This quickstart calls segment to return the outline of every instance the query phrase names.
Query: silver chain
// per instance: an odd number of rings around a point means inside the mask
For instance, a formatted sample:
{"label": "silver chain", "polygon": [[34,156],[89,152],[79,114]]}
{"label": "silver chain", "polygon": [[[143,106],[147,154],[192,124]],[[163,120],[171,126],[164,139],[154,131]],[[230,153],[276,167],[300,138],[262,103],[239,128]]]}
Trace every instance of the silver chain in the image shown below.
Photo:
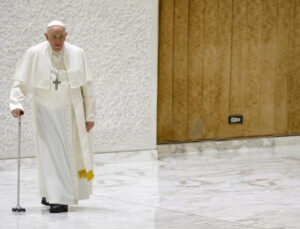
{"label": "silver chain", "polygon": [[53,51],[51,50],[49,50],[49,56],[51,51],[51,63],[53,71],[56,77],[56,80],[58,80],[59,74],[59,72],[62,66],[63,61],[64,49],[62,51],[61,58],[58,70],[56,73],[56,71],[53,64]]}

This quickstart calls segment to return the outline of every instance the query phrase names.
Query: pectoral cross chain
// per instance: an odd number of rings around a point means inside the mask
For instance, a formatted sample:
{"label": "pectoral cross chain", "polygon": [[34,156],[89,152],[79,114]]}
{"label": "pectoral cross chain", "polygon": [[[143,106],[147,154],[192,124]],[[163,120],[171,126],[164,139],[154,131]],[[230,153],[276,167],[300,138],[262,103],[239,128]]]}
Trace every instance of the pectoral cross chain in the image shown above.
{"label": "pectoral cross chain", "polygon": [[53,84],[55,84],[55,89],[57,90],[58,89],[58,85],[61,84],[61,80],[60,82],[58,79],[57,77],[55,81],[53,81]]}

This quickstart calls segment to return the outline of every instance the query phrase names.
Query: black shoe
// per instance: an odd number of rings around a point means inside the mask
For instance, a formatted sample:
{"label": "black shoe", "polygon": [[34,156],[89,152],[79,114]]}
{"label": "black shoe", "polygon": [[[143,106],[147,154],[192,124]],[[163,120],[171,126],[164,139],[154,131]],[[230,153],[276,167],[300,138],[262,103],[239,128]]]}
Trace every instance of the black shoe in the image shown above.
{"label": "black shoe", "polygon": [[41,204],[48,206],[50,205],[49,202],[47,202],[45,197],[43,197],[41,201]]}
{"label": "black shoe", "polygon": [[68,212],[68,205],[54,204],[50,204],[50,213],[57,213]]}

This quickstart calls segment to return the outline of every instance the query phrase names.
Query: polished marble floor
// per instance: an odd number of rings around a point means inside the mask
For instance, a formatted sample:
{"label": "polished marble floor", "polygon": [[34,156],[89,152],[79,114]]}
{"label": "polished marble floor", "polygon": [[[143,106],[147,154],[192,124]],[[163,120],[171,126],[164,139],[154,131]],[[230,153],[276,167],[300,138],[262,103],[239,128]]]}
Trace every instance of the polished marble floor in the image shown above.
{"label": "polished marble floor", "polygon": [[[300,149],[299,144],[290,144],[278,146],[271,144],[263,144],[261,146],[230,150],[219,147],[214,153],[189,152],[176,149],[157,160],[104,164],[100,155],[95,155],[96,174],[94,185],[94,193],[91,199],[82,201],[76,206],[70,206],[69,213],[55,214],[50,214],[45,206],[40,205],[35,159],[22,159],[21,205],[26,208],[26,213],[20,214],[12,213],[10,208],[15,206],[16,198],[16,165],[15,160],[0,160],[0,229],[34,229],[61,228],[65,229],[82,228],[163,229],[264,229],[293,229],[300,228]],[[177,145],[181,149],[186,147]]]}

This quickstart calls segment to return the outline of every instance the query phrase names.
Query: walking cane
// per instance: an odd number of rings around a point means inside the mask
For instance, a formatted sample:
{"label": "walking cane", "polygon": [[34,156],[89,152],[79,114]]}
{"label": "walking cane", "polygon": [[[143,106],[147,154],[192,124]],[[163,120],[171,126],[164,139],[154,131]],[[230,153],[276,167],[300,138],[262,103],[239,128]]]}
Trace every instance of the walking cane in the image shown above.
{"label": "walking cane", "polygon": [[17,205],[14,209],[13,207],[12,210],[14,212],[25,212],[26,210],[20,206],[20,164],[21,146],[21,114],[18,119],[18,172],[17,189]]}

